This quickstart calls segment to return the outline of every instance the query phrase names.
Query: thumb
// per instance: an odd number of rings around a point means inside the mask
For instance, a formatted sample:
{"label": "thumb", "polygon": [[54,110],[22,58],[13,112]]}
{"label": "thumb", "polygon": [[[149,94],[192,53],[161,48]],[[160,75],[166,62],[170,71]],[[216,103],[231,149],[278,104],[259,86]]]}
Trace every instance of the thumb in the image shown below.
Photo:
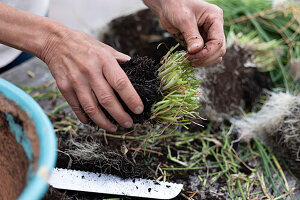
{"label": "thumb", "polygon": [[204,45],[204,42],[202,37],[199,32],[198,26],[196,20],[192,20],[194,21],[190,21],[187,23],[182,23],[179,28],[186,42],[189,55],[190,54],[194,54],[198,52],[203,49]]}

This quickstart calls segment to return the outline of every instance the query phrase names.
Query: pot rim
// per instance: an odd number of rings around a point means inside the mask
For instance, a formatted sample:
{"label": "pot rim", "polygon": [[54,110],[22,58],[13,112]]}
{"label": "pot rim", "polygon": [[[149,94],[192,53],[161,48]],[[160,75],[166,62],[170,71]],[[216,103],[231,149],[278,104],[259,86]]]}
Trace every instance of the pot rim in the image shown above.
{"label": "pot rim", "polygon": [[48,180],[51,173],[56,164],[57,152],[57,142],[55,133],[52,124],[42,109],[36,101],[29,95],[22,90],[11,83],[1,78],[0,79],[0,92],[7,98],[15,102],[27,115],[31,119],[32,119],[35,125],[37,134],[39,138],[39,151],[38,165],[31,178],[27,183],[26,186],[18,198],[20,200],[26,200],[30,199],[32,200],[41,199],[47,191],[48,187]]}

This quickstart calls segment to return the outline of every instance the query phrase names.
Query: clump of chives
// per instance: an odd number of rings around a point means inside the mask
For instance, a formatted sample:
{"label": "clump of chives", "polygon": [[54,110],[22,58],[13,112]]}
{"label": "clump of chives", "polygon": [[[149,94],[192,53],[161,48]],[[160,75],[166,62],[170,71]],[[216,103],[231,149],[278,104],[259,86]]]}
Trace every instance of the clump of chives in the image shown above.
{"label": "clump of chives", "polygon": [[158,123],[165,124],[182,125],[184,126],[190,123],[190,118],[197,118],[198,116],[195,111],[200,107],[199,102],[199,96],[197,88],[199,88],[201,81],[196,79],[194,76],[195,70],[190,64],[186,57],[186,51],[174,51],[178,46],[178,45],[171,48],[168,53],[164,56],[161,62],[161,65],[158,70],[158,77],[161,83],[160,87],[160,91],[162,96],[161,100],[156,103],[152,106],[151,113],[151,119]]}

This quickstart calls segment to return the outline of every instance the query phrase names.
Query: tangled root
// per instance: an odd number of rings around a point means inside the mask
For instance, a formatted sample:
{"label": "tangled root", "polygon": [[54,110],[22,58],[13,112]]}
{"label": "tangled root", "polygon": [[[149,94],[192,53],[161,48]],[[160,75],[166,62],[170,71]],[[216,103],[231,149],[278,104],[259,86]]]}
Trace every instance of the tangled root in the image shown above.
{"label": "tangled root", "polygon": [[57,167],[74,169],[75,170],[79,170],[95,172],[111,174],[119,176],[123,178],[137,178],[135,177],[144,178],[148,178],[150,175],[146,166],[142,163],[135,163],[134,160],[128,157],[119,150],[120,146],[116,147],[105,146],[96,138],[98,137],[88,136],[85,137],[81,136],[75,139],[71,138],[64,142],[63,146],[59,152],[58,161]]}
{"label": "tangled root", "polygon": [[[203,105],[200,111],[200,115],[211,121],[218,122],[222,122],[229,119],[233,116],[241,113],[241,110],[246,110],[250,111],[255,104],[258,96],[259,96],[264,88],[267,88],[268,82],[268,78],[266,74],[258,71],[258,67],[253,62],[252,56],[253,52],[251,49],[234,44],[231,47],[227,48],[227,52],[222,62],[208,67],[198,68],[197,77],[202,81],[200,89],[200,104]],[[247,67],[248,63],[253,63],[254,67]]]}
{"label": "tangled root", "polygon": [[251,138],[257,138],[266,145],[271,147],[276,154],[286,159],[291,169],[299,176],[300,174],[300,97],[285,93],[272,93],[259,112],[251,114],[240,119],[235,119],[231,120],[239,134],[241,138],[248,140]]}

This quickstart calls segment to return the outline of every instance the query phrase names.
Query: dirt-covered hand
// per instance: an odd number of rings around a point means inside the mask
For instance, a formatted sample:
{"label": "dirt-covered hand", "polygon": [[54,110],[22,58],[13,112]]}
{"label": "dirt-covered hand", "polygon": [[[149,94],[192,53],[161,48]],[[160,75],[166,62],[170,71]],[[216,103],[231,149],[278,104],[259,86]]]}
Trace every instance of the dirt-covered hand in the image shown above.
{"label": "dirt-covered hand", "polygon": [[107,118],[99,106],[99,102],[119,124],[127,128],[131,127],[133,122],[129,114],[125,112],[123,108],[114,93],[115,90],[133,113],[140,114],[143,110],[143,104],[141,100],[125,73],[117,63],[127,61],[130,57],[115,50],[109,46],[96,40],[83,32],[75,31],[66,28],[53,36],[49,37],[40,57],[49,67],[52,74],[56,80],[57,85],[63,95],[74,111],[81,122],[88,123],[88,117],[96,123],[100,127],[112,132],[116,131],[116,126],[111,122]]}
{"label": "dirt-covered hand", "polygon": [[225,39],[223,28],[223,11],[217,6],[201,0],[144,0],[145,4],[159,17],[163,27],[176,37],[186,43],[188,51],[188,57],[194,66],[206,66],[221,62],[222,58],[225,54],[226,50]]}

